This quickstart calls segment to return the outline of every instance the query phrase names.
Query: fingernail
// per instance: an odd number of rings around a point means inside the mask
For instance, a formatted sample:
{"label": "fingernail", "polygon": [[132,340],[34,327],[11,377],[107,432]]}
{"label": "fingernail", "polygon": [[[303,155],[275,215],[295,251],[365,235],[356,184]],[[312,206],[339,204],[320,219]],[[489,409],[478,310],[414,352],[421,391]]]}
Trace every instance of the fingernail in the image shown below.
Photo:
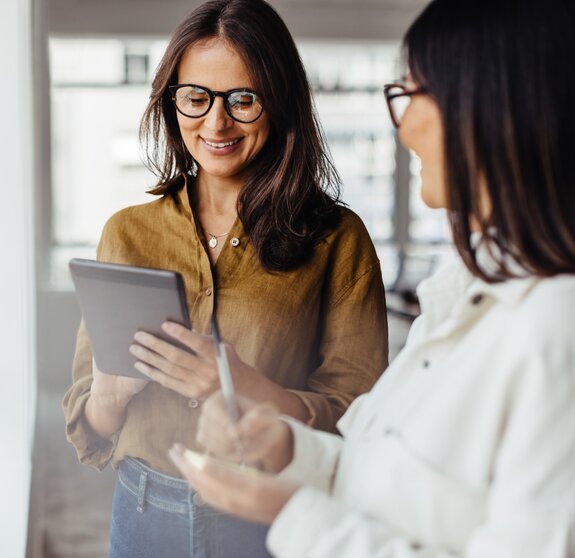
{"label": "fingernail", "polygon": [[207,461],[208,457],[204,454],[200,454],[200,453],[189,450],[185,450],[184,454],[183,454],[185,458],[191,466],[201,471],[205,468]]}

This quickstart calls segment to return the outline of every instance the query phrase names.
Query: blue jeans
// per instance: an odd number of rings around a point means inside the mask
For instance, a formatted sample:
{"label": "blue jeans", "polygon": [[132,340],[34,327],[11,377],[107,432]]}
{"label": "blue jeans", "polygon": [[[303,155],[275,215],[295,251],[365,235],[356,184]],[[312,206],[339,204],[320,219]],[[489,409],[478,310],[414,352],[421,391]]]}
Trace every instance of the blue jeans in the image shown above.
{"label": "blue jeans", "polygon": [[188,486],[186,481],[159,473],[132,458],[127,458],[121,462],[114,495],[110,533],[110,549],[109,558],[270,558],[269,554],[265,548],[266,526],[240,520],[216,510],[203,503]]}

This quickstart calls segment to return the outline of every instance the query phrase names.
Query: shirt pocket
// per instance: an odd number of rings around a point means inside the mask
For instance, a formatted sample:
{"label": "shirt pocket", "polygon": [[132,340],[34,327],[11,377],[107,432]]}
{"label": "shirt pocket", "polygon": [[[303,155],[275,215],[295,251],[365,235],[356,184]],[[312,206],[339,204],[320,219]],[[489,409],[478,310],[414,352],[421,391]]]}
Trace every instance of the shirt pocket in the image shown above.
{"label": "shirt pocket", "polygon": [[482,523],[485,511],[486,490],[475,488],[446,473],[426,460],[407,444],[398,432],[391,431],[379,436],[366,434],[342,454],[336,484],[336,491],[347,501],[359,507],[362,512],[373,517],[379,517],[413,542],[456,552],[461,552],[476,528]]}

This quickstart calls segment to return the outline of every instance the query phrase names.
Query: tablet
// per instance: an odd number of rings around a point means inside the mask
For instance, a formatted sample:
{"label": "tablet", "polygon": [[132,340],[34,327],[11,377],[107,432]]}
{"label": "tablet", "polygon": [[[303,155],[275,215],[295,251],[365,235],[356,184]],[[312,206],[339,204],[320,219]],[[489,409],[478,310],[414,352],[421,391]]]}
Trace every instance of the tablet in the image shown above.
{"label": "tablet", "polygon": [[150,333],[171,343],[186,348],[162,331],[161,324],[169,320],[191,328],[183,281],[181,275],[173,271],[107,263],[75,258],[68,263],[98,370],[106,373],[141,378],[145,377],[134,368],[134,364],[137,360],[129,351],[130,345],[134,343],[134,334],[140,330]]}

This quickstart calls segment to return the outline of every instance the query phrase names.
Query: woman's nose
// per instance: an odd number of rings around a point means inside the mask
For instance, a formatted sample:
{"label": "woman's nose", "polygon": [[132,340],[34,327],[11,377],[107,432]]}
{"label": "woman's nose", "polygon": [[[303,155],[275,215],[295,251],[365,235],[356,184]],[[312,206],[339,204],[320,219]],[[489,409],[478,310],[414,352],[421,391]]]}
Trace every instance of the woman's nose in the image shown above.
{"label": "woman's nose", "polygon": [[210,129],[216,131],[226,129],[233,125],[233,120],[226,112],[224,104],[224,100],[220,97],[216,97],[212,106],[205,118],[204,124]]}

